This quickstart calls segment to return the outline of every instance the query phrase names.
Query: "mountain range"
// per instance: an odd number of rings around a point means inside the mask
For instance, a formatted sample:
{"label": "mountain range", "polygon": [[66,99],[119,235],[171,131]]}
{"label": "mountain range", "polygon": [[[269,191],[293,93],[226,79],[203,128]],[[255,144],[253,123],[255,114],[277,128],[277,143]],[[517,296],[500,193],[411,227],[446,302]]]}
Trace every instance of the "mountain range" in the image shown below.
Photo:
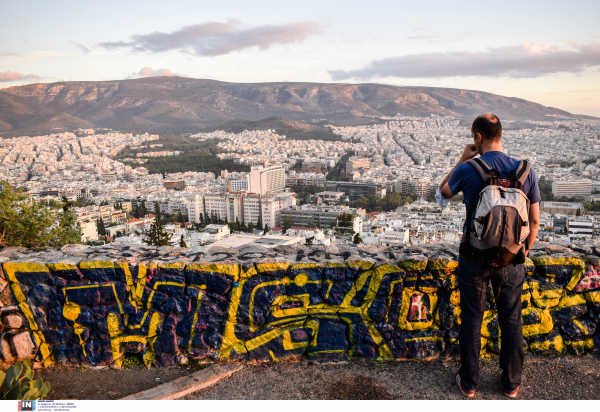
{"label": "mountain range", "polygon": [[376,122],[373,116],[408,115],[427,116],[431,114],[453,116],[468,119],[485,112],[493,112],[503,120],[548,120],[548,115],[576,116],[564,111],[517,98],[470,90],[426,87],[405,87],[377,84],[338,84],[291,82],[267,83],[230,83],[213,80],[176,77],[152,77],[148,78],[108,81],[86,81],[31,84],[0,89],[0,136],[5,137],[62,132],[82,128],[108,128],[121,131],[150,132],[194,132],[214,129],[225,123],[231,129],[248,121],[259,121],[277,116],[304,123],[300,128],[310,132],[310,124],[358,125]]}

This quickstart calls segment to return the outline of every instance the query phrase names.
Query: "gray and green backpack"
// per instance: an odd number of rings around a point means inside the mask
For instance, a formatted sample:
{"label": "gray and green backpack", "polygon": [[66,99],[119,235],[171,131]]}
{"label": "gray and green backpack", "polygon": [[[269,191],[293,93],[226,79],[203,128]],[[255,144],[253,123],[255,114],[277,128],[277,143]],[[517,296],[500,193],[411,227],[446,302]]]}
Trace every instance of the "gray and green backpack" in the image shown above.
{"label": "gray and green backpack", "polygon": [[531,164],[525,160],[520,161],[516,169],[512,171],[510,179],[501,177],[498,171],[490,168],[488,164],[479,157],[468,161],[476,170],[483,181],[484,186],[479,195],[479,199],[475,208],[467,212],[466,230],[461,241],[460,250],[461,255],[469,255],[483,260],[487,265],[495,267],[504,267],[511,263],[523,263],[525,259],[524,248],[525,242],[530,232],[528,217],[530,202],[523,190],[523,185],[529,174]]}

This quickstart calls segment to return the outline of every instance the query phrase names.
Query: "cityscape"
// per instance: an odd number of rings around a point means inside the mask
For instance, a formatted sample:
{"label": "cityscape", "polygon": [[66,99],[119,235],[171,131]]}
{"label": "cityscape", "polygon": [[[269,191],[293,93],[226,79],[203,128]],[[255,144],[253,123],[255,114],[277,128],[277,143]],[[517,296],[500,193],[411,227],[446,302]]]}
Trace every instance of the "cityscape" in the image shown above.
{"label": "cityscape", "polygon": [[[457,117],[433,115],[425,117],[400,115],[373,117],[377,124],[357,126],[326,126],[338,137],[335,141],[290,139],[274,130],[245,130],[237,134],[221,130],[188,134],[188,138],[200,142],[218,142],[219,153],[213,156],[247,168],[249,172],[204,172],[150,173],[144,165],[149,158],[171,157],[175,160],[184,152],[164,150],[158,134],[121,132],[105,129],[82,129],[40,136],[7,138],[0,141],[0,178],[46,204],[60,204],[64,199],[71,202],[81,228],[81,242],[96,244],[140,245],[154,220],[157,206],[162,214],[171,244],[187,246],[261,244],[385,245],[459,242],[466,212],[459,200],[442,209],[432,197],[442,178],[455,166],[465,145],[473,141],[469,129]],[[540,240],[580,244],[600,236],[600,223],[594,201],[600,200],[600,126],[597,121],[549,115],[546,121],[523,121],[517,129],[506,120],[503,141],[504,151],[511,156],[531,162],[542,191]],[[125,149],[136,152],[134,157],[118,157]],[[342,218],[347,215],[353,216],[350,224]]]}

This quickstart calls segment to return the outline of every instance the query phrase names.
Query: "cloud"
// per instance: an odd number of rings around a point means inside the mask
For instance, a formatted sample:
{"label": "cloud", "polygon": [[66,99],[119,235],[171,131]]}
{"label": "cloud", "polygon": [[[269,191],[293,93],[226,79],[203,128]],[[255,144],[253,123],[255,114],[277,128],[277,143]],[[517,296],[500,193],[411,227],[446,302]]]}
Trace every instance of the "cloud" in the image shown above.
{"label": "cloud", "polygon": [[284,44],[303,41],[307,36],[320,32],[320,24],[312,22],[302,22],[279,25],[267,25],[252,27],[245,27],[239,20],[229,19],[226,23],[210,22],[183,27],[176,31],[169,33],[160,32],[156,31],[148,34],[138,35],[133,35],[129,41],[104,42],[99,45],[108,49],[128,48],[134,51],[161,52],[175,50],[188,51],[201,56],[215,56],[228,54],[232,52],[254,47],[264,50],[275,44]]}
{"label": "cloud", "polygon": [[30,74],[23,74],[16,72],[8,71],[4,71],[6,72],[0,72],[0,82],[11,82],[16,81],[33,80],[37,80],[41,79],[41,77],[36,75]]}
{"label": "cloud", "polygon": [[69,43],[71,43],[75,45],[82,53],[87,54],[91,52],[91,50],[84,45],[80,43],[70,40]]}
{"label": "cloud", "polygon": [[150,77],[165,76],[170,77],[174,76],[187,77],[187,76],[180,74],[172,72],[169,68],[159,69],[153,69],[149,67],[144,67],[138,72],[132,73],[133,77]]}
{"label": "cloud", "polygon": [[600,65],[600,42],[587,43],[583,44],[568,42],[569,48],[560,48],[543,44],[538,45],[527,43],[516,46],[490,48],[482,52],[438,52],[407,55],[382,59],[373,61],[361,69],[348,71],[338,70],[328,70],[333,80],[361,79],[362,80],[385,77],[412,78],[433,78],[478,76],[493,77],[532,78],[560,72],[578,73],[589,67]]}

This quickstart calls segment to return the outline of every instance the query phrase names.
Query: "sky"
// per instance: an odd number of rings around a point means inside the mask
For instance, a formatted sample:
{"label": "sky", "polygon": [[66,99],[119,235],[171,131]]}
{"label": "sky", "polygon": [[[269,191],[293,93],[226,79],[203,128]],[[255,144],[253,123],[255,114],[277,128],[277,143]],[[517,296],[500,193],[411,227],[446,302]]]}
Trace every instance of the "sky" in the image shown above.
{"label": "sky", "polygon": [[38,82],[112,80],[165,75],[173,75],[233,82],[274,82],[285,81],[361,83],[378,83],[405,86],[448,87],[484,91],[511,97],[517,97],[578,114],[600,116],[600,0],[494,1],[422,1],[252,0],[187,1],[121,0],[70,0],[16,1],[0,0],[0,88]]}

